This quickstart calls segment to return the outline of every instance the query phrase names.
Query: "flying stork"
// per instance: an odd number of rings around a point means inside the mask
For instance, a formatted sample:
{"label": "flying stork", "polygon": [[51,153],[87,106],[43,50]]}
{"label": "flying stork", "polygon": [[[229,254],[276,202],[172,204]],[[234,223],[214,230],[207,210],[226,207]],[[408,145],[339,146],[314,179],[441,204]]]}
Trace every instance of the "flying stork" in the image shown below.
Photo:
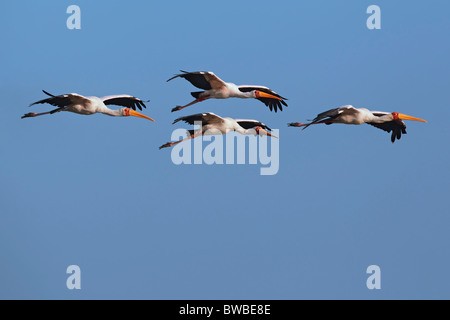
{"label": "flying stork", "polygon": [[198,88],[205,90],[206,91],[192,92],[190,93],[196,100],[184,106],[178,106],[172,109],[172,112],[181,110],[196,103],[212,98],[219,99],[225,99],[233,97],[238,98],[253,98],[257,99],[276,112],[279,110],[282,111],[282,105],[287,106],[284,98],[268,88],[263,86],[245,85],[236,85],[233,83],[227,83],[220,79],[212,72],[188,72],[181,70],[182,73],[176,75],[168,80],[167,82],[179,77],[185,79]]}
{"label": "flying stork", "polygon": [[401,120],[411,120],[415,121],[426,122],[425,120],[396,112],[389,113],[387,112],[371,111],[365,108],[355,108],[351,105],[347,105],[342,107],[329,110],[318,115],[312,122],[304,124],[305,123],[291,123],[287,126],[298,127],[303,127],[303,130],[310,126],[310,125],[323,123],[327,125],[335,123],[340,123],[354,125],[358,125],[366,123],[390,133],[392,131],[391,140],[393,144],[397,138],[400,141],[402,133],[406,135],[406,124]]}
{"label": "flying stork", "polygon": [[[126,116],[131,116],[138,117],[154,121],[153,119],[142,114],[136,111],[137,107],[140,110],[147,107],[146,106],[143,101],[135,97],[128,95],[113,95],[100,98],[96,97],[87,97],[74,93],[66,94],[55,96],[45,91],[42,91],[50,97],[31,104],[30,106],[47,103],[58,108],[48,112],[40,113],[28,113],[21,117],[23,118],[35,117],[48,114],[52,114],[63,111],[67,111],[84,115],[91,115],[96,113],[100,113],[111,116],[117,116],[121,117]],[[126,107],[116,110],[112,110],[107,107],[107,105],[116,105]]]}
{"label": "flying stork", "polygon": [[256,120],[248,120],[228,118],[223,118],[213,113],[201,113],[179,118],[174,121],[173,124],[182,121],[192,125],[201,123],[201,128],[197,130],[187,130],[188,138],[175,142],[169,142],[161,146],[160,149],[171,147],[187,140],[193,139],[200,136],[207,135],[215,135],[226,134],[233,131],[246,135],[265,135],[277,138],[278,137],[270,133],[271,129],[264,124]]}

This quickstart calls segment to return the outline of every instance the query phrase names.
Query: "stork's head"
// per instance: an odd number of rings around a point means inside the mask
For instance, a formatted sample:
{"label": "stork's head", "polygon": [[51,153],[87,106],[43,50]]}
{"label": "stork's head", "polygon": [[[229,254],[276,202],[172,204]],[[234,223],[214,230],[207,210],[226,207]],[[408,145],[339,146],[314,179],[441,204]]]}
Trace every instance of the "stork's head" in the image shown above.
{"label": "stork's head", "polygon": [[393,120],[410,120],[423,122],[427,122],[428,121],[418,118],[414,117],[400,113],[396,112],[392,112]]}
{"label": "stork's head", "polygon": [[280,138],[272,134],[260,126],[254,128],[257,134],[258,135],[262,136],[264,135],[273,137],[278,139]]}
{"label": "stork's head", "polygon": [[281,98],[271,94],[266,93],[262,91],[256,90],[254,90],[253,93],[255,98],[267,98],[279,100],[283,100]]}
{"label": "stork's head", "polygon": [[120,110],[122,110],[123,116],[131,116],[138,117],[150,120],[154,122],[155,122],[155,120],[140,113],[131,109],[127,108],[124,108]]}

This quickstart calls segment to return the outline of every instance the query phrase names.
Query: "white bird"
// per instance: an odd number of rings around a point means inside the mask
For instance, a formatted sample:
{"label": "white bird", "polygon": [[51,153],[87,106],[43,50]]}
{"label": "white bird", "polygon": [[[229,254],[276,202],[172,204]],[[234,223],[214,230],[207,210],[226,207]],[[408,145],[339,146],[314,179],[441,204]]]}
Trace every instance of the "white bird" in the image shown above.
{"label": "white bird", "polygon": [[197,137],[207,135],[215,135],[226,134],[230,132],[237,132],[246,135],[265,135],[277,138],[278,137],[270,133],[271,129],[264,124],[256,120],[250,120],[227,118],[223,118],[213,113],[200,113],[176,119],[172,124],[182,121],[192,125],[201,124],[201,128],[197,130],[187,130],[188,138],[175,142],[169,142],[161,146],[160,149],[174,146],[184,141],[196,138]]}
{"label": "white bird", "polygon": [[287,106],[284,98],[268,88],[263,86],[245,85],[236,85],[233,83],[227,83],[220,79],[212,72],[188,72],[181,70],[180,71],[184,73],[176,75],[167,81],[168,82],[178,77],[184,78],[196,87],[206,91],[195,92],[191,92],[191,94],[196,100],[184,106],[178,106],[171,110],[172,112],[181,110],[196,103],[212,98],[219,99],[225,99],[233,97],[238,98],[254,98],[259,100],[269,107],[270,110],[277,112],[278,108],[282,112],[282,105]]}
{"label": "white bird", "polygon": [[401,120],[411,120],[425,122],[425,120],[396,112],[389,113],[387,112],[371,111],[365,108],[355,108],[350,105],[349,105],[329,110],[320,114],[311,122],[306,124],[300,123],[290,123],[289,126],[296,127],[303,127],[304,130],[310,125],[322,123],[329,125],[335,123],[340,123],[352,125],[358,125],[366,123],[383,130],[389,133],[392,132],[391,139],[392,143],[394,143],[396,139],[401,140],[401,133],[406,134],[406,124]]}
{"label": "white bird", "polygon": [[[55,96],[45,91],[42,91],[50,97],[31,104],[30,106],[47,103],[57,107],[57,109],[43,113],[28,113],[21,117],[23,118],[35,117],[48,114],[52,114],[63,111],[71,112],[83,115],[91,115],[96,113],[100,113],[111,116],[119,116],[117,117],[131,116],[138,117],[154,121],[153,119],[135,111],[137,107],[140,110],[147,107],[146,106],[143,101],[135,97],[128,95],[113,95],[100,98],[96,97],[87,97],[74,93]],[[107,105],[116,105],[126,107],[118,110],[112,110],[107,107]]]}

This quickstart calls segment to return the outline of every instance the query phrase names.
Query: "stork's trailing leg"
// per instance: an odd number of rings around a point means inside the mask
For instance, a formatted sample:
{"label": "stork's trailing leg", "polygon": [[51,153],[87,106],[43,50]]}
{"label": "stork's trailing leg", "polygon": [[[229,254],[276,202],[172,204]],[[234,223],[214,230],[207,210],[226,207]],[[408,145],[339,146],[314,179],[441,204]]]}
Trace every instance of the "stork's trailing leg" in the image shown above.
{"label": "stork's trailing leg", "polygon": [[25,115],[20,118],[22,119],[31,117],[35,117],[49,114],[53,114],[57,112],[62,111],[62,108],[58,108],[58,109],[53,110],[49,112],[41,113],[33,113],[33,112],[25,114]]}
{"label": "stork's trailing leg", "polygon": [[199,136],[202,136],[199,134],[191,134],[189,137],[179,141],[175,142],[169,142],[159,147],[160,150],[164,148],[172,147],[178,144],[188,140],[193,139]]}
{"label": "stork's trailing leg", "polygon": [[294,123],[289,123],[288,126],[293,127],[303,127],[303,129],[305,129],[309,126],[315,124],[321,124],[323,123],[327,125],[333,124],[334,122],[333,120],[327,119],[328,120],[323,120],[318,122],[304,123],[298,123],[300,122]]}
{"label": "stork's trailing leg", "polygon": [[198,98],[192,102],[184,106],[178,106],[174,108],[171,110],[172,112],[179,111],[185,108],[208,99],[210,97],[206,96],[204,97],[202,97]]}

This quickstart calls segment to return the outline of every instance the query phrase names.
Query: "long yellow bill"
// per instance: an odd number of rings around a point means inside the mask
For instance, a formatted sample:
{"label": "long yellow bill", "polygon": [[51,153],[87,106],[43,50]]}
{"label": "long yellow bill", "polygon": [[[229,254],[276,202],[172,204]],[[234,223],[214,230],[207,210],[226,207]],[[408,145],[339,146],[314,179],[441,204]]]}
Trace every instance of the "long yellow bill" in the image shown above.
{"label": "long yellow bill", "polygon": [[406,120],[410,120],[424,122],[426,123],[428,121],[418,118],[403,114],[399,113],[398,114],[399,119]]}
{"label": "long yellow bill", "polygon": [[267,98],[279,100],[283,100],[282,99],[278,97],[261,91],[257,90],[255,92],[256,98],[260,98],[259,97],[263,98]]}
{"label": "long yellow bill", "polygon": [[155,120],[140,113],[136,111],[130,109],[128,110],[129,116],[131,116],[138,117],[150,120],[154,122],[155,122]]}
{"label": "long yellow bill", "polygon": [[260,128],[259,133],[262,137],[262,135],[266,135],[274,138],[279,139],[279,137],[275,135],[274,135],[266,130],[265,129],[261,129]]}
{"label": "long yellow bill", "polygon": [[267,132],[267,135],[277,139],[279,139],[279,137],[270,133],[271,132]]}

